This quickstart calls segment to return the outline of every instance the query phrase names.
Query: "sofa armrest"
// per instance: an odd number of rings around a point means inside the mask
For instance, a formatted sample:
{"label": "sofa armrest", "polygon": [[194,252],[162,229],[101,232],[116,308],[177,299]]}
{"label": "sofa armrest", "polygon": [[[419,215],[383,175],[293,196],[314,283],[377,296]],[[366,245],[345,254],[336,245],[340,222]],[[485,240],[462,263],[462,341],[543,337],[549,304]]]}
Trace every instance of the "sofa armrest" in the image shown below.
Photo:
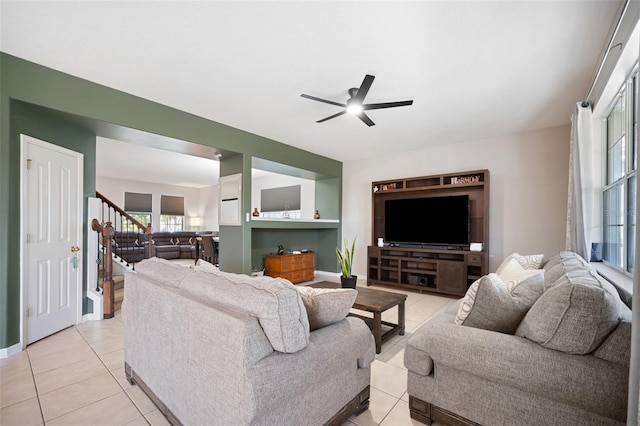
{"label": "sofa armrest", "polygon": [[447,366],[479,377],[551,399],[574,404],[580,400],[586,408],[598,407],[605,411],[604,415],[613,417],[623,409],[627,399],[628,372],[623,366],[588,355],[573,355],[545,348],[536,343],[521,337],[452,324],[450,315],[443,314],[428,322],[413,334],[408,343],[405,355],[405,363],[410,372],[422,373],[412,366],[421,351],[424,359],[432,360],[435,370],[433,374],[437,377],[439,365]]}
{"label": "sofa armrest", "polygon": [[375,344],[370,330],[360,318],[348,317],[341,321],[310,333],[309,344],[303,350],[289,354],[275,352],[257,362],[253,367],[249,367],[248,376],[254,387],[254,394],[259,395],[266,395],[283,394],[282,389],[287,389],[287,393],[306,392],[314,383],[324,377],[330,376],[353,366],[353,370],[358,369],[368,369],[375,357]]}

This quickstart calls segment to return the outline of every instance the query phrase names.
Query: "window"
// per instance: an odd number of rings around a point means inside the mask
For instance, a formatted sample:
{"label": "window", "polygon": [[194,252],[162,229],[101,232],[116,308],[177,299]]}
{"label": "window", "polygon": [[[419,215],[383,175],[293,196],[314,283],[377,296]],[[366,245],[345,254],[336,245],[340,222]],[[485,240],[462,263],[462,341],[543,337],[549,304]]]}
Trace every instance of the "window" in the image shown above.
{"label": "window", "polygon": [[262,217],[269,218],[282,218],[299,219],[301,216],[301,185],[293,185],[293,186],[264,189],[261,190],[261,207]]}
{"label": "window", "polygon": [[174,215],[160,215],[160,231],[182,231],[183,229],[184,216]]}
{"label": "window", "polygon": [[633,75],[623,86],[614,101],[605,123],[606,133],[606,184],[603,190],[603,220],[604,232],[603,259],[610,264],[630,273],[634,272],[635,238],[636,220],[635,216],[636,196],[637,142],[637,114],[638,74],[636,69]]}
{"label": "window", "polygon": [[184,197],[161,195],[160,231],[180,231],[184,230]]}
{"label": "window", "polygon": [[138,213],[128,212],[130,216],[134,218],[137,221],[144,225],[149,225],[151,222],[151,213]]}
{"label": "window", "polygon": [[[124,195],[124,210],[132,217],[143,225],[147,225],[151,223],[152,205],[152,194],[125,192]],[[126,227],[128,231],[138,231],[137,227],[133,223],[127,222]]]}

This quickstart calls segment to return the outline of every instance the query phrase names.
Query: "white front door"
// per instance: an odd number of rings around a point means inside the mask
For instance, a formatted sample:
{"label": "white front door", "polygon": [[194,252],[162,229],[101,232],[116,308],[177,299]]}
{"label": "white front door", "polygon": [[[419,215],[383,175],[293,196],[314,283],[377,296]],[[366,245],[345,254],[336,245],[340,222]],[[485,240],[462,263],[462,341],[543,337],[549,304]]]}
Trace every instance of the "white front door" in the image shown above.
{"label": "white front door", "polygon": [[82,278],[81,267],[82,215],[82,182],[83,154],[73,151],[21,134],[22,157],[24,161],[22,197],[23,250],[23,299],[25,320],[22,325],[27,345],[79,322],[81,317]]}

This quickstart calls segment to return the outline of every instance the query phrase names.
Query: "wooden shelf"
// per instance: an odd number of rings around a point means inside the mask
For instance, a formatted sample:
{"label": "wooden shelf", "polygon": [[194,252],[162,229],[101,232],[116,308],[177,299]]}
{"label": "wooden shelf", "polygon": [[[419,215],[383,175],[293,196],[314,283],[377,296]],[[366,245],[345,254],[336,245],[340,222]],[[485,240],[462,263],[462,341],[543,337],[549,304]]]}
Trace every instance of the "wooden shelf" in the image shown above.
{"label": "wooden shelf", "polygon": [[[479,259],[482,263],[487,256],[485,252],[473,252],[466,250],[438,250],[392,247],[385,247],[369,246],[368,251],[368,266],[367,285],[383,285],[420,291],[435,291],[440,293],[460,296],[464,295],[470,284],[478,278],[474,272],[478,267],[469,263],[470,258],[474,263]],[[430,265],[428,268],[416,268],[414,264]],[[434,256],[428,259],[421,258],[425,255]]]}
{"label": "wooden shelf", "polygon": [[476,170],[453,173],[372,182],[372,244],[379,238],[385,238],[385,202],[388,200],[468,195],[470,208],[469,212],[470,242],[483,244],[483,252],[471,252],[466,245],[453,250],[435,247],[384,247],[370,246],[368,256],[367,285],[380,285],[419,291],[431,291],[439,293],[463,296],[469,285],[488,271],[489,235],[489,170]]}

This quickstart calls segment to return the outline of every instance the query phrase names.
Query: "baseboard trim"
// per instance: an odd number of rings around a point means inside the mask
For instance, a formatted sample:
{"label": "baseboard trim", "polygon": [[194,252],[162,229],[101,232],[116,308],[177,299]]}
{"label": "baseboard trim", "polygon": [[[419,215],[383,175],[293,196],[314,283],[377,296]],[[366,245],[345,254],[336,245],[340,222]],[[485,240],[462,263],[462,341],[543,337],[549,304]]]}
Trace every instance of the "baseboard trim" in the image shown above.
{"label": "baseboard trim", "polygon": [[18,343],[16,344],[11,346],[7,348],[4,348],[0,349],[0,359],[4,359],[9,357],[10,356],[20,352],[23,350],[22,345],[22,343]]}

